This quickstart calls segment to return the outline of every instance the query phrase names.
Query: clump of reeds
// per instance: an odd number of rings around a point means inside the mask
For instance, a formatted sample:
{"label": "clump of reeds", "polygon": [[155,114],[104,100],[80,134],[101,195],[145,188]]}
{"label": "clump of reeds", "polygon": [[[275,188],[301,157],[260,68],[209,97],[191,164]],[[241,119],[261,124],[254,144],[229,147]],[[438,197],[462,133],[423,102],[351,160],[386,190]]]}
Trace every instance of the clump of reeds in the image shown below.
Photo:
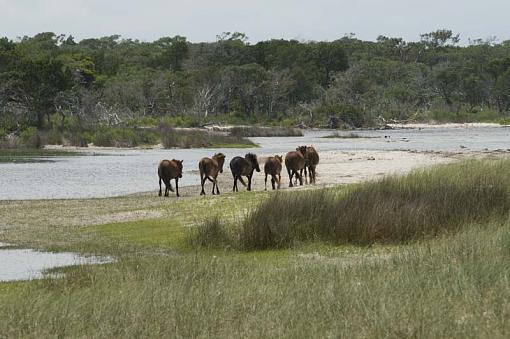
{"label": "clump of reeds", "polygon": [[188,238],[188,243],[193,246],[216,248],[227,248],[232,246],[234,241],[233,236],[227,225],[223,222],[219,216],[215,216],[205,220],[198,226],[193,228]]}
{"label": "clump of reeds", "polygon": [[179,129],[168,127],[163,127],[161,130],[161,140],[164,148],[193,148],[216,147],[245,147],[256,146],[254,143],[242,137],[227,135],[220,133],[194,129]]}
{"label": "clump of reeds", "polygon": [[303,136],[302,131],[293,128],[283,127],[269,127],[247,126],[241,126],[237,127],[230,128],[230,135],[240,137],[296,137]]}

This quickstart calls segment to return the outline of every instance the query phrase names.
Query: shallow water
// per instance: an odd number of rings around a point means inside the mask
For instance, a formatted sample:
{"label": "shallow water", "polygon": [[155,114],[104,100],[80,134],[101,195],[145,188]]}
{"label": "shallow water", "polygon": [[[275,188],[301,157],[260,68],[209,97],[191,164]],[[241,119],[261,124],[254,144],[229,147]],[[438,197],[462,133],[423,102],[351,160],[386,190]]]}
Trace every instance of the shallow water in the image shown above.
{"label": "shallow water", "polygon": [[81,156],[45,158],[49,162],[20,163],[0,163],[0,200],[17,199],[43,199],[109,197],[154,190],[158,190],[157,165],[161,159],[177,159],[184,160],[184,174],[180,182],[181,186],[199,184],[198,165],[199,158],[221,151],[227,155],[225,169],[228,174],[228,163],[233,156],[254,152],[258,154],[283,154],[301,144],[313,144],[319,151],[336,150],[354,151],[359,150],[385,150],[450,151],[459,150],[461,145],[470,150],[493,150],[510,148],[510,129],[503,127],[485,127],[453,128],[444,128],[406,129],[371,131],[355,131],[351,133],[374,138],[341,139],[337,138],[321,138],[332,133],[331,131],[307,131],[303,137],[251,138],[261,147],[252,149],[182,149],[160,150],[113,150],[95,151],[109,156],[99,156],[87,155]]}
{"label": "shallow water", "polygon": [[87,257],[80,256],[74,253],[61,253],[41,252],[28,249],[12,249],[8,247],[8,244],[0,243],[0,282],[37,279],[43,278],[45,270],[52,268],[75,265],[100,264],[111,262],[111,258]]}

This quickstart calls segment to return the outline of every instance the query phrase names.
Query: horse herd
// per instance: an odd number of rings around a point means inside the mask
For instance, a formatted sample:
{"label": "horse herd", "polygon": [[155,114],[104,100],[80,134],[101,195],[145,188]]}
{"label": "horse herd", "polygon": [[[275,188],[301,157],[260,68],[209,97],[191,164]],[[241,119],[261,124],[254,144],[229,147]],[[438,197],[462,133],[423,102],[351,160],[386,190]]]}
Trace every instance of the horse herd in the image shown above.
{"label": "horse herd", "polygon": [[[286,153],[285,160],[279,155],[268,157],[264,165],[265,181],[265,189],[267,189],[267,180],[269,175],[271,178],[272,189],[280,188],[282,165],[284,161],[289,176],[289,187],[293,187],[293,179],[301,185],[303,185],[303,170],[305,177],[305,182],[315,183],[316,173],[316,167],[319,162],[319,156],[316,150],[311,146],[300,146],[295,149],[297,150]],[[254,171],[261,172],[256,154],[248,153],[244,157],[236,156],[230,162],[230,167],[234,181],[232,191],[238,192],[238,181],[247,188],[250,192]],[[220,194],[217,182],[218,174],[223,172],[223,167],[226,156],[222,153],[217,153],[210,158],[205,157],[200,160],[198,165],[200,173],[201,183],[201,195],[205,195],[204,185],[207,180],[213,182],[212,195]],[[169,191],[175,192],[170,181],[175,179],[175,191],[178,198],[179,196],[178,180],[182,178],[183,168],[183,160],[162,160],[159,164],[158,168],[159,182],[159,196],[162,196],[162,181],[165,185],[165,191],[164,196],[169,196]],[[244,181],[243,177],[247,177],[248,183]]]}

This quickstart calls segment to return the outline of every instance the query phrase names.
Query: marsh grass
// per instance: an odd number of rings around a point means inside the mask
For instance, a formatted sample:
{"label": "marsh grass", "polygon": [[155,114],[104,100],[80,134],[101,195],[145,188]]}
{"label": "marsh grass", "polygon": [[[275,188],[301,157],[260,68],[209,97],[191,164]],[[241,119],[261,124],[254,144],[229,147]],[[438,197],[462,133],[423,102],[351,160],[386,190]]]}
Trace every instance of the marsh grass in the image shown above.
{"label": "marsh grass", "polygon": [[75,152],[64,150],[52,149],[30,148],[23,148],[12,148],[4,149],[0,148],[0,163],[5,162],[21,162],[38,161],[38,159],[47,157],[74,156],[83,155],[79,152]]}
{"label": "marsh grass", "polygon": [[453,164],[443,165],[428,169],[416,170],[404,176],[393,176],[377,181],[351,186],[343,190],[333,189],[323,189],[300,192],[286,192],[274,194],[258,205],[238,227],[240,243],[236,245],[245,249],[256,249],[279,248],[292,246],[296,243],[319,240],[337,244],[348,243],[362,244],[385,243],[405,243],[410,241],[433,237],[443,233],[455,232],[464,225],[493,219],[498,220],[507,217],[510,210],[510,179],[506,174],[510,169],[510,160],[487,161],[473,160]]}
{"label": "marsh grass", "polygon": [[150,129],[130,128],[125,127],[121,128],[103,127],[92,133],[92,141],[96,146],[107,147],[120,147],[129,148],[141,145],[153,145],[157,143],[159,139],[159,135],[154,131]]}
{"label": "marsh grass", "polygon": [[294,252],[280,252],[262,256],[258,252],[243,255],[221,254],[214,256],[200,253],[183,256],[146,256],[107,265],[64,269],[66,276],[27,283],[0,284],[0,294],[0,333],[7,337],[246,337],[330,337],[369,338],[390,337],[446,338],[482,337],[505,338],[510,332],[510,287],[508,283],[510,252],[510,224],[477,226],[472,225],[455,235],[408,247],[398,247],[388,256],[379,257],[378,252],[367,249],[356,260],[345,263],[343,256],[314,259],[300,257]]}
{"label": "marsh grass", "polygon": [[247,126],[241,126],[237,127],[230,128],[230,135],[237,137],[296,137],[303,136],[302,131],[293,128],[285,127],[269,127]]}
{"label": "marsh grass", "polygon": [[342,139],[346,139],[371,138],[380,138],[376,136],[368,136],[355,133],[352,132],[348,133],[340,133],[337,131],[333,133],[322,137],[323,138],[332,138],[336,139],[337,138]]}
{"label": "marsh grass", "polygon": [[233,147],[237,148],[256,147],[258,146],[246,138],[238,136],[224,135],[224,134],[212,132],[204,130],[190,130],[176,129],[169,127],[161,127],[161,139],[162,143],[165,148],[194,148],[217,147]]}
{"label": "marsh grass", "polygon": [[204,247],[221,249],[230,248],[234,242],[234,234],[227,224],[218,215],[211,218],[208,218],[196,227],[190,228],[187,237],[188,244],[193,247]]}

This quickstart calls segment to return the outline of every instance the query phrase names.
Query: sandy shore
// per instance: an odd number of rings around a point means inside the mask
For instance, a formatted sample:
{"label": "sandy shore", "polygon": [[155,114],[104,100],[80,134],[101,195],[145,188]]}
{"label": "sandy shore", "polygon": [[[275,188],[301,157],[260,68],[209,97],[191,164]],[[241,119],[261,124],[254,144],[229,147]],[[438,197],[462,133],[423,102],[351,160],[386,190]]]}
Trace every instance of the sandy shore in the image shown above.
{"label": "sandy shore", "polygon": [[[320,152],[320,162],[317,168],[317,179],[316,186],[329,186],[333,185],[354,183],[377,179],[387,175],[406,173],[414,169],[453,161],[457,158],[462,158],[462,156],[449,154],[401,151],[367,151],[330,151]],[[259,160],[261,172],[254,175],[253,180],[253,186],[254,190],[264,190],[264,180],[263,165],[267,156],[265,156],[259,156]],[[219,177],[219,184],[220,190],[227,192],[231,191],[233,180],[227,165],[224,172]],[[282,183],[281,188],[287,189],[289,184],[289,179],[284,165],[282,172]],[[271,189],[270,176],[268,179],[268,189]],[[246,189],[239,185],[240,190]],[[192,173],[198,175],[198,171]],[[206,187],[211,185],[207,182]],[[209,187],[205,189],[209,192]]]}
{"label": "sandy shore", "polygon": [[[356,183],[372,180],[376,180],[388,175],[401,175],[418,168],[423,168],[464,159],[476,158],[481,159],[495,159],[510,156],[510,150],[482,151],[463,150],[455,152],[435,152],[401,151],[363,150],[357,151],[328,151],[320,152],[320,162],[317,168],[317,177],[316,186],[327,186]],[[261,173],[255,173],[253,180],[253,190],[264,190],[264,180],[263,165],[267,156],[259,156]],[[231,192],[233,180],[227,165],[224,172],[219,177],[220,189],[226,192]],[[284,165],[282,172],[282,183],[281,188],[287,189],[289,184],[288,174]],[[270,178],[268,176],[268,189],[271,189]],[[246,189],[239,185],[240,190]]]}

